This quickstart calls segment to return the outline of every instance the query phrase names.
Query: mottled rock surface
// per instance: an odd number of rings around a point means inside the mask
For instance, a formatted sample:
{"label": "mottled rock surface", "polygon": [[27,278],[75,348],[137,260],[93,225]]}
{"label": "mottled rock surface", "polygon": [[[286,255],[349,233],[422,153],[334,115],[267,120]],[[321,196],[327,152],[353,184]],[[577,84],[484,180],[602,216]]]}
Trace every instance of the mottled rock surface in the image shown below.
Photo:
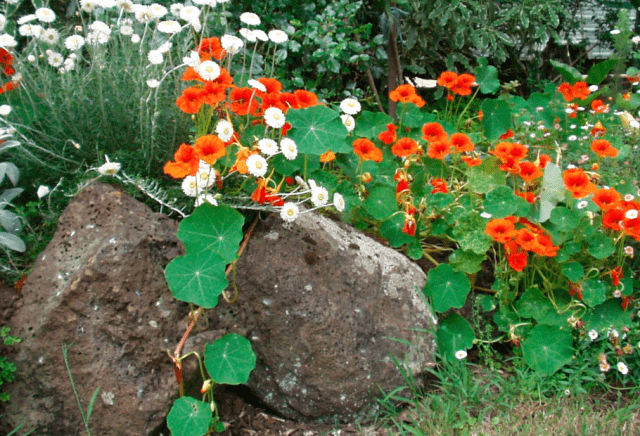
{"label": "mottled rock surface", "polygon": [[62,346],[67,343],[70,369],[85,411],[96,388],[100,388],[90,421],[92,435],[146,435],[161,426],[177,392],[172,365],[165,351],[175,347],[184,330],[187,305],[176,301],[167,287],[162,270],[171,259],[181,253],[183,247],[176,236],[177,222],[155,212],[110,185],[94,183],[81,191],[61,216],[55,236],[39,257],[22,290],[22,295],[8,324],[12,329],[11,333],[24,340],[13,348],[17,353],[9,358],[17,367],[16,380],[2,387],[12,396],[1,412],[0,431],[8,432],[21,423],[25,424],[21,432],[33,429],[35,435],[86,435],[63,358]]}
{"label": "mottled rock surface", "polygon": [[[421,372],[426,364],[433,362],[435,345],[432,334],[435,319],[421,298],[426,276],[418,266],[403,255],[348,226],[314,213],[303,214],[291,225],[276,216],[271,216],[254,231],[246,250],[237,264],[236,284],[239,291],[238,302],[230,306],[223,304],[216,311],[227,307],[230,313],[214,315],[231,330],[237,329],[249,338],[258,357],[258,364],[247,383],[259,399],[285,417],[301,420],[330,420],[349,421],[370,416],[381,387],[386,393],[405,383],[390,355],[406,364],[413,375]],[[393,339],[407,341],[411,346]]]}

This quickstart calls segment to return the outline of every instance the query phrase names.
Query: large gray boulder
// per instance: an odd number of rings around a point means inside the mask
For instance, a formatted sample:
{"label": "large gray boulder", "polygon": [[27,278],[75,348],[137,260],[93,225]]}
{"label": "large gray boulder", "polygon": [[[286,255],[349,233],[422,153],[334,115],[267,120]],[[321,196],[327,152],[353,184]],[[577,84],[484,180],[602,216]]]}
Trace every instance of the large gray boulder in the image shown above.
{"label": "large gray boulder", "polygon": [[432,332],[436,321],[423,299],[422,292],[426,279],[424,272],[407,257],[348,226],[315,213],[304,213],[291,225],[273,215],[257,228],[238,263],[235,281],[239,293],[238,302],[228,306],[229,315],[214,314],[230,330],[237,329],[249,338],[258,357],[257,365],[247,383],[260,400],[285,417],[301,420],[331,420],[350,421],[369,418],[375,411],[375,398],[406,383],[391,356],[402,362],[413,376],[434,360],[435,345]]}
{"label": "large gray boulder", "polygon": [[77,435],[86,433],[63,358],[62,346],[67,343],[70,370],[85,411],[95,389],[100,388],[90,421],[92,435],[147,435],[162,425],[177,393],[172,364],[165,350],[174,349],[184,329],[188,306],[175,300],[167,287],[163,272],[167,263],[182,252],[182,246],[176,235],[177,223],[163,215],[152,212],[149,208],[110,185],[94,183],[81,191],[60,217],[54,238],[38,258],[22,289],[22,297],[12,318],[4,321],[23,342],[13,347],[18,353],[10,358],[17,367],[16,379],[2,388],[12,396],[1,412],[0,433],[5,434],[21,423],[25,424],[21,431],[33,430],[36,435]]}

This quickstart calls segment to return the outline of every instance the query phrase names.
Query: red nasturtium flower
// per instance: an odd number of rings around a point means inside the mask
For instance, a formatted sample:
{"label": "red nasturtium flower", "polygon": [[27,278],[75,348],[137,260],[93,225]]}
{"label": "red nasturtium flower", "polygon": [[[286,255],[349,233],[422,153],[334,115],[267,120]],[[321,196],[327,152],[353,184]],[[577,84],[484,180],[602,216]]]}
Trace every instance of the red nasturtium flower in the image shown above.
{"label": "red nasturtium flower", "polygon": [[317,105],[318,100],[317,95],[311,92],[303,90],[297,90],[293,93],[297,103],[296,108],[305,108]]}
{"label": "red nasturtium flower", "polygon": [[583,198],[592,193],[595,192],[596,188],[595,184],[591,183],[588,175],[583,170],[576,168],[564,171],[563,175],[563,179],[565,186],[572,194],[576,198]]}
{"label": "red nasturtium flower", "polygon": [[517,235],[517,231],[516,230],[513,222],[507,219],[494,219],[486,224],[485,232],[490,236],[497,242],[501,243],[505,243],[509,241]]}
{"label": "red nasturtium flower", "polygon": [[580,285],[580,284],[570,282],[569,285],[568,289],[570,296],[572,296],[577,295],[580,300],[583,300],[582,289]]}
{"label": "red nasturtium flower", "polygon": [[618,154],[618,150],[611,145],[609,141],[602,139],[596,139],[591,143],[591,148],[600,158],[609,157],[615,158]]}
{"label": "red nasturtium flower", "polygon": [[383,143],[388,145],[392,144],[397,141],[397,137],[396,133],[397,127],[393,123],[389,123],[386,127],[387,130],[386,130],[382,132],[378,135],[378,139],[383,142]]}
{"label": "red nasturtium flower", "polygon": [[423,135],[422,138],[429,142],[442,141],[447,140],[448,136],[444,129],[442,125],[436,122],[428,123],[422,126],[422,131]]}
{"label": "red nasturtium flower", "polygon": [[418,150],[418,146],[417,142],[409,138],[403,138],[392,146],[391,150],[393,154],[399,157],[406,157],[416,153]]}
{"label": "red nasturtium flower", "polygon": [[174,161],[166,163],[163,169],[165,174],[167,174],[176,179],[185,177],[188,175],[194,175],[197,173],[199,165],[199,159],[193,147],[190,145],[182,143],[174,155]]}
{"label": "red nasturtium flower", "polygon": [[598,99],[596,99],[591,102],[591,108],[596,114],[603,113],[607,113],[609,110],[609,106],[605,105],[603,101]]}
{"label": "red nasturtium flower", "polygon": [[470,152],[474,150],[474,146],[470,139],[466,134],[460,133],[453,133],[450,138],[450,142],[454,149],[455,153]]}
{"label": "red nasturtium flower", "polygon": [[613,268],[610,272],[610,273],[612,277],[612,282],[614,286],[614,287],[618,287],[620,284],[620,278],[624,278],[623,273],[622,267],[618,266]]}
{"label": "red nasturtium flower", "polygon": [[456,82],[450,89],[453,93],[464,96],[472,94],[471,87],[475,81],[475,76],[468,74],[463,74],[458,76]]}
{"label": "red nasturtium flower", "polygon": [[454,72],[444,71],[446,72],[441,73],[440,77],[437,80],[437,84],[440,86],[447,87],[445,88],[450,89],[456,84],[458,77],[458,75]]}
{"label": "red nasturtium flower", "polygon": [[219,38],[215,37],[209,38],[203,38],[198,47],[198,51],[200,55],[202,61],[206,60],[210,60],[212,57],[218,60],[222,60],[225,56],[226,52],[221,46]]}
{"label": "red nasturtium flower", "polygon": [[460,158],[470,167],[481,165],[482,161],[480,158],[475,158],[471,156],[466,156],[464,155]]}
{"label": "red nasturtium flower", "polygon": [[444,140],[445,141],[437,141],[429,143],[427,154],[429,158],[436,159],[444,159],[446,155],[452,153],[452,145],[448,141]]}
{"label": "red nasturtium flower", "polygon": [[499,137],[499,139],[504,140],[506,140],[514,136],[514,132],[509,128],[506,133],[505,133]]}
{"label": "red nasturtium flower", "polygon": [[416,93],[415,88],[409,84],[405,84],[397,87],[397,88],[390,92],[389,97],[392,101],[397,102],[410,102]]}
{"label": "red nasturtium flower", "polygon": [[519,163],[519,174],[522,179],[526,182],[530,182],[538,178],[543,176],[543,173],[538,166],[533,163],[525,161]]}
{"label": "red nasturtium flower", "polygon": [[545,154],[540,154],[537,161],[540,168],[544,169],[546,167],[547,163],[551,162],[552,160],[550,156]]}
{"label": "red nasturtium flower", "polygon": [[231,105],[231,110],[239,116],[243,116],[250,113],[254,115],[256,114],[259,105],[253,89],[245,87],[240,88],[235,88],[231,91],[230,96],[232,102]]}
{"label": "red nasturtium flower", "polygon": [[558,88],[558,91],[563,94],[565,101],[570,102],[574,98],[573,94],[573,90],[572,86],[568,83],[564,82],[566,83],[562,83]]}
{"label": "red nasturtium flower", "polygon": [[365,138],[358,138],[353,143],[354,153],[359,156],[360,160],[372,160],[376,162],[382,161],[383,156],[381,150],[375,146],[373,142]]}
{"label": "red nasturtium flower", "polygon": [[510,266],[513,270],[520,272],[527,266],[528,256],[526,252],[516,252],[508,255],[507,259]]}
{"label": "red nasturtium flower", "polygon": [[416,222],[415,218],[411,215],[407,214],[405,214],[405,222],[402,229],[402,232],[409,235],[410,236],[414,236],[416,231]]}
{"label": "red nasturtium flower", "polygon": [[265,86],[266,90],[266,94],[277,93],[281,92],[282,88],[282,84],[277,79],[273,78],[259,78],[258,81],[259,82]]}
{"label": "red nasturtium flower", "polygon": [[606,211],[610,209],[616,205],[621,199],[620,195],[615,189],[611,188],[603,188],[596,190],[593,196],[592,200],[601,210]]}
{"label": "red nasturtium flower", "polygon": [[431,192],[432,194],[439,193],[445,193],[445,194],[449,192],[446,181],[442,179],[438,178],[430,181],[431,186],[435,187],[434,188]]}
{"label": "red nasturtium flower", "polygon": [[581,100],[585,100],[591,93],[586,82],[582,81],[578,82],[576,82],[573,86],[573,96]]}
{"label": "red nasturtium flower", "polygon": [[612,207],[606,211],[602,218],[602,223],[603,227],[618,231],[622,230],[621,223],[625,217],[625,211],[621,208],[616,207]]}
{"label": "red nasturtium flower", "polygon": [[190,87],[185,89],[180,97],[176,101],[177,106],[184,112],[190,114],[194,114],[198,113],[203,103],[201,93],[201,89],[194,87]]}

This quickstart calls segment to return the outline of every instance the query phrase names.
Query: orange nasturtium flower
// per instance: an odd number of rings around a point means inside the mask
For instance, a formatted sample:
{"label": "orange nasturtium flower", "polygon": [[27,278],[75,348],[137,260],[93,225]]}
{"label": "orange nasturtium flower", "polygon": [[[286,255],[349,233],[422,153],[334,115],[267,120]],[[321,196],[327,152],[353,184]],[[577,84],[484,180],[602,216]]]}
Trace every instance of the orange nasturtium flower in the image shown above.
{"label": "orange nasturtium flower", "polygon": [[397,141],[397,137],[396,133],[397,127],[393,123],[389,123],[386,127],[387,129],[379,134],[378,137],[379,140],[388,145],[392,144]]}
{"label": "orange nasturtium flower", "polygon": [[410,102],[413,96],[417,94],[414,87],[408,84],[404,84],[397,87],[397,88],[390,92],[389,97],[392,101],[397,102]]}
{"label": "orange nasturtium flower", "polygon": [[464,156],[464,155],[460,158],[470,167],[471,167],[479,165],[483,162],[482,161],[480,158],[475,158],[471,156]]}
{"label": "orange nasturtium flower", "polygon": [[475,81],[475,76],[468,74],[462,74],[458,76],[455,84],[450,88],[453,93],[464,96],[472,94],[471,87]]}
{"label": "orange nasturtium flower", "polygon": [[575,168],[564,171],[563,175],[563,179],[565,186],[572,194],[576,198],[583,198],[592,193],[595,192],[596,188],[595,184],[591,183],[589,177],[582,169]]}
{"label": "orange nasturtium flower", "polygon": [[426,123],[428,124],[423,125],[422,130],[423,136],[421,137],[429,142],[439,141],[443,141],[447,140],[448,136],[444,129],[442,125],[436,122]]}
{"label": "orange nasturtium flower", "polygon": [[516,236],[518,232],[516,230],[513,222],[507,219],[494,219],[487,223],[485,230],[485,233],[492,237],[495,241],[501,243],[505,243],[509,241]]}
{"label": "orange nasturtium flower", "polygon": [[558,88],[558,91],[563,94],[565,101],[570,102],[574,98],[573,94],[573,90],[572,86],[568,83],[564,82],[566,83],[562,83]]}
{"label": "orange nasturtium flower", "polygon": [[176,179],[185,177],[188,175],[196,175],[199,167],[199,159],[196,152],[192,146],[184,143],[182,143],[174,155],[174,161],[166,163],[163,169],[165,174],[167,174]]}
{"label": "orange nasturtium flower", "polygon": [[297,103],[296,108],[306,108],[317,105],[318,101],[317,95],[311,92],[303,90],[295,90],[294,94]]}
{"label": "orange nasturtium flower", "polygon": [[449,192],[446,181],[440,178],[438,178],[430,181],[431,186],[435,187],[434,188],[431,192],[432,194],[439,193],[445,193],[445,194]]}
{"label": "orange nasturtium flower", "polygon": [[591,148],[600,158],[609,157],[615,158],[618,154],[618,150],[611,145],[609,141],[601,139],[596,139],[591,143]]}
{"label": "orange nasturtium flower", "polygon": [[452,153],[452,144],[445,140],[443,141],[439,141],[431,142],[428,147],[428,151],[427,154],[429,158],[436,159],[444,159],[446,155]]}
{"label": "orange nasturtium flower", "polygon": [[455,133],[450,136],[450,141],[453,147],[454,147],[455,153],[470,152],[474,150],[474,146],[470,139],[466,134],[460,133]]}
{"label": "orange nasturtium flower", "polygon": [[328,152],[323,153],[320,157],[320,162],[323,163],[329,162],[334,160],[336,159],[336,155],[330,150],[326,151]]}
{"label": "orange nasturtium flower", "polygon": [[245,87],[240,88],[234,88],[229,95],[232,101],[231,106],[231,110],[239,116],[243,116],[249,113],[254,114],[257,112],[259,105],[253,89]]}
{"label": "orange nasturtium flower", "polygon": [[605,105],[603,101],[599,99],[596,99],[591,102],[591,108],[596,114],[609,112],[609,106]]}
{"label": "orange nasturtium flower", "polygon": [[203,135],[196,139],[194,146],[194,150],[197,157],[211,165],[218,159],[226,155],[225,143],[216,135]]}
{"label": "orange nasturtium flower", "polygon": [[447,88],[447,89],[451,89],[456,83],[458,78],[458,75],[454,72],[444,71],[446,72],[441,73],[440,77],[437,79],[437,83],[439,86],[443,86]]}
{"label": "orange nasturtium flower", "polygon": [[592,201],[603,211],[607,211],[616,205],[621,200],[621,196],[615,189],[611,188],[603,188],[597,190],[592,197]]}
{"label": "orange nasturtium flower", "polygon": [[358,138],[353,143],[354,153],[359,156],[360,160],[372,160],[376,162],[382,161],[383,156],[381,150],[375,146],[373,142],[365,138]]}
{"label": "orange nasturtium flower", "polygon": [[573,86],[573,96],[581,100],[585,100],[591,93],[586,82],[582,81],[578,82],[576,82]]}
{"label": "orange nasturtium flower", "polygon": [[176,101],[177,106],[184,112],[190,114],[194,114],[198,113],[203,103],[201,92],[203,91],[199,88],[194,87],[190,87],[185,89],[180,97]]}
{"label": "orange nasturtium flower", "polygon": [[251,155],[257,153],[253,151],[248,147],[240,146],[236,154],[236,160],[234,164],[229,171],[230,173],[236,171],[237,171],[241,174],[248,174],[249,172],[248,165],[247,167],[246,161]]}
{"label": "orange nasturtium flower", "polygon": [[210,60],[212,57],[218,60],[222,60],[225,56],[226,52],[221,46],[219,38],[215,37],[209,38],[203,38],[198,47],[198,51],[202,61],[206,60]]}
{"label": "orange nasturtium flower", "polygon": [[524,269],[527,265],[528,256],[526,252],[516,252],[508,255],[507,259],[510,266],[513,270],[520,272]]}
{"label": "orange nasturtium flower", "polygon": [[406,157],[416,153],[418,150],[418,146],[417,142],[409,138],[403,138],[392,146],[391,150],[393,154],[399,157]]}
{"label": "orange nasturtium flower", "polygon": [[533,163],[525,161],[526,162],[520,162],[519,167],[519,174],[522,179],[526,182],[530,182],[538,178],[543,176],[543,173],[538,166]]}

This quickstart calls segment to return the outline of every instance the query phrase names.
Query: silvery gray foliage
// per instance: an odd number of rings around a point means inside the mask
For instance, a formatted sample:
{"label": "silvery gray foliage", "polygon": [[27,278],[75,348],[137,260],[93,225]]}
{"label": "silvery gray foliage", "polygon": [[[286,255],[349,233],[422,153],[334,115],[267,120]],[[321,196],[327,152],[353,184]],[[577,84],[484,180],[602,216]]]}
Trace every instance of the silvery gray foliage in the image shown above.
{"label": "silvery gray foliage", "polygon": [[[14,213],[7,209],[13,199],[22,193],[23,189],[15,187],[19,179],[19,170],[13,163],[7,162],[0,162],[0,186],[3,182],[6,176],[14,187],[4,190],[0,195],[0,224],[5,231],[0,231],[0,247],[5,247],[12,250],[21,252],[25,251],[26,247],[23,241],[16,234],[23,228],[19,217]],[[5,132],[0,134],[0,140],[5,140],[0,146],[0,152],[21,145],[16,140],[7,140],[11,135]]]}

